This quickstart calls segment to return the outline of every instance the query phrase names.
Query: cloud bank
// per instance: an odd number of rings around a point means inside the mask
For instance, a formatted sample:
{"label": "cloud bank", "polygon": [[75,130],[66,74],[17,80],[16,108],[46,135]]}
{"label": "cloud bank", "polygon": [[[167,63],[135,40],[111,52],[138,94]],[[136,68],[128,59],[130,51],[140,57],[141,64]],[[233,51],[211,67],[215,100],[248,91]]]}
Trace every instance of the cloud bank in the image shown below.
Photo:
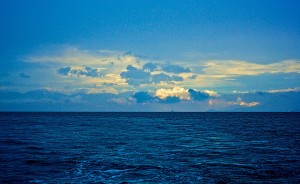
{"label": "cloud bank", "polygon": [[[242,111],[246,109],[254,111],[274,109],[281,110],[294,110],[298,108],[294,101],[298,99],[297,95],[299,91],[300,64],[299,60],[287,60],[266,64],[261,64],[237,60],[179,61],[168,61],[136,55],[130,52],[103,50],[85,50],[78,47],[64,46],[50,52],[40,51],[22,58],[28,68],[11,72],[0,78],[1,90],[15,92],[7,95],[7,99],[2,99],[1,103],[6,105],[16,103],[16,99],[20,99],[20,106],[26,106],[26,103],[55,104],[80,104],[87,109],[87,105],[98,107],[103,106],[112,107],[106,103],[120,105],[114,109],[122,108],[127,109],[140,109],[169,111],[171,106],[176,109],[176,107],[186,110],[204,111],[212,109],[220,111]],[[48,98],[40,92],[36,93],[40,89],[47,89]],[[283,102],[283,94],[289,97]],[[278,105],[275,109],[272,105]],[[287,104],[280,106],[279,99],[281,104]]]}

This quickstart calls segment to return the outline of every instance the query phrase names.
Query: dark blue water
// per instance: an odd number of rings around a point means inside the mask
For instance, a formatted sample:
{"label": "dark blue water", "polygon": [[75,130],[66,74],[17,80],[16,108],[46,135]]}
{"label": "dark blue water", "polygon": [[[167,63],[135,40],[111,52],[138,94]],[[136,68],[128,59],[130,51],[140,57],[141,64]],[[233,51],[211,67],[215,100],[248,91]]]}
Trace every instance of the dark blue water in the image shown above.
{"label": "dark blue water", "polygon": [[0,183],[123,183],[223,183],[300,183],[300,113],[295,113],[0,113]]}

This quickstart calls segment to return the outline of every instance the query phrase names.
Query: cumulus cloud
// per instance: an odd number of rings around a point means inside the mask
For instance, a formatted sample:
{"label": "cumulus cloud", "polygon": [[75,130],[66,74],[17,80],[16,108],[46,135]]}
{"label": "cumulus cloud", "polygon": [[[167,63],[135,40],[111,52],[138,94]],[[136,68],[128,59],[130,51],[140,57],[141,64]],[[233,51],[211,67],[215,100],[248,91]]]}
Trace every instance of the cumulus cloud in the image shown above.
{"label": "cumulus cloud", "polygon": [[149,83],[151,74],[142,70],[136,68],[131,65],[128,65],[126,69],[128,70],[126,71],[121,73],[120,76],[125,79],[126,79],[127,83],[134,86],[137,86],[141,84],[145,84]]}
{"label": "cumulus cloud", "polygon": [[151,102],[164,103],[169,104],[173,103],[177,103],[181,101],[181,99],[177,96],[168,96],[164,98],[160,98],[156,96],[155,97],[151,95],[146,92],[136,92],[138,93],[134,93],[133,98],[136,99],[136,102],[139,103]]}
{"label": "cumulus cloud", "polygon": [[190,98],[190,96],[188,90],[181,87],[175,87],[172,89],[159,89],[155,92],[155,96],[161,99],[166,99],[168,97],[177,97],[181,100],[189,100]]}
{"label": "cumulus cloud", "polygon": [[67,75],[71,75],[79,77],[81,76],[96,77],[100,77],[101,75],[98,71],[97,69],[89,67],[85,66],[87,67],[63,67],[58,69],[57,72],[59,74],[67,76]]}
{"label": "cumulus cloud", "polygon": [[218,93],[214,91],[208,90],[204,90],[205,94],[206,93],[211,97],[217,97],[218,95]]}
{"label": "cumulus cloud", "polygon": [[150,101],[153,101],[155,98],[147,93],[148,92],[136,92],[138,93],[134,93],[132,97],[137,100],[135,101],[138,103],[142,103]]}
{"label": "cumulus cloud", "polygon": [[193,89],[189,89],[188,91],[190,95],[190,96],[193,100],[200,101],[205,100],[209,98],[209,94],[205,92],[197,91]]}
{"label": "cumulus cloud", "polygon": [[146,71],[152,72],[156,70],[158,70],[158,69],[160,65],[158,63],[154,63],[150,62],[145,64],[144,63],[143,70],[148,70]]}
{"label": "cumulus cloud", "polygon": [[125,78],[129,85],[137,86],[143,84],[148,84],[155,83],[166,82],[183,81],[183,78],[180,76],[173,75],[171,76],[164,73],[154,74],[153,75],[149,72],[147,70],[137,69],[138,68],[131,66],[133,65],[128,65],[126,69],[127,71],[122,72],[120,75],[124,80]]}

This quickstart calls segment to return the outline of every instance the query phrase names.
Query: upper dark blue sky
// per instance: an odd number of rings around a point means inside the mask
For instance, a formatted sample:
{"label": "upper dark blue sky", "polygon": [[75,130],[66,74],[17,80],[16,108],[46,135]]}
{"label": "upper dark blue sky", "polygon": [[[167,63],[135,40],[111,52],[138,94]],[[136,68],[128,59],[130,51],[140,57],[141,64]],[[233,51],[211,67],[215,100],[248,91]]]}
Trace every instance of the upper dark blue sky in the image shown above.
{"label": "upper dark blue sky", "polygon": [[246,0],[235,1],[231,0],[222,1],[218,0],[207,0],[201,1],[195,0],[175,1],[177,0],[156,1],[144,0],[80,1],[73,0],[65,1],[56,0],[50,1],[41,0],[13,1],[2,1],[0,8],[1,28],[0,32],[1,40],[1,62],[21,54],[25,54],[46,44],[72,44],[79,45],[85,48],[104,48],[114,50],[129,50],[139,54],[175,59],[185,52],[217,53],[219,59],[230,58],[246,60],[250,59],[254,62],[273,62],[285,59],[299,58],[300,8],[300,2],[296,0],[281,1],[259,0],[250,1]]}

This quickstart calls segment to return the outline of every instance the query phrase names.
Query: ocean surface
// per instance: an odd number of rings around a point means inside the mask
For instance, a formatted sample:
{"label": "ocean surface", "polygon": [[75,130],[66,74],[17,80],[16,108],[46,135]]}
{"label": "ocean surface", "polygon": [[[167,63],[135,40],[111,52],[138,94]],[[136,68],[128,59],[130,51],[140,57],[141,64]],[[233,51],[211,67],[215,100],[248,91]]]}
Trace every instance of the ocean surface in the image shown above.
{"label": "ocean surface", "polygon": [[300,183],[300,113],[0,113],[0,183],[216,183],[220,184],[227,183]]}

